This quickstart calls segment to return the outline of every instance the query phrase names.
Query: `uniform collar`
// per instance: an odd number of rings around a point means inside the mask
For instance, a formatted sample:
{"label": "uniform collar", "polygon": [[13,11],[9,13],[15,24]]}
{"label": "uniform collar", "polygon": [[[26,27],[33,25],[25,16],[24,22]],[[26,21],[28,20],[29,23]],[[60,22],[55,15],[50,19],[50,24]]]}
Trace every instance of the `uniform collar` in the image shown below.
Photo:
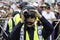
{"label": "uniform collar", "polygon": [[35,26],[34,25],[31,27],[26,26],[26,30],[35,30]]}

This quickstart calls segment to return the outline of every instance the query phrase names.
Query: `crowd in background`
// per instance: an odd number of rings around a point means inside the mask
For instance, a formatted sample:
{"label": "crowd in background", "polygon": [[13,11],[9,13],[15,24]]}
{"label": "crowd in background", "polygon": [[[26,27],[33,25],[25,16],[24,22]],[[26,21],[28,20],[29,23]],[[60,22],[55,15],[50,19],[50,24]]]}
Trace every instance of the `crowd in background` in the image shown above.
{"label": "crowd in background", "polygon": [[[44,3],[41,5],[40,6],[37,2],[31,3],[33,2],[28,2],[29,4],[29,6],[35,7],[39,12],[40,13],[53,25],[55,28],[56,23],[59,22],[56,27],[53,33],[52,34],[53,38],[56,39],[58,35],[59,33],[60,35],[60,28],[59,30],[60,26],[59,28],[60,24],[60,2],[56,3],[52,3],[50,6],[48,3]],[[19,13],[20,14],[23,9],[24,6],[25,8],[24,4],[22,4],[18,2],[15,3],[11,2],[0,2],[0,18],[9,18],[9,19],[13,17],[17,14]],[[27,4],[26,2],[25,4]],[[54,34],[54,35],[53,36],[53,34]]]}

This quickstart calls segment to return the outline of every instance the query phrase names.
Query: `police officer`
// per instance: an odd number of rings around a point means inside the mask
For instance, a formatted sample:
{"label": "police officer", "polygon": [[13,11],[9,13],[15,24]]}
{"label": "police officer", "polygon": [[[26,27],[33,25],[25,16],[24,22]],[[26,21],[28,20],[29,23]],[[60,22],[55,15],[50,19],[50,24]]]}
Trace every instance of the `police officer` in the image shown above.
{"label": "police officer", "polygon": [[[20,17],[20,13],[18,11],[14,11],[16,12],[13,12],[12,17],[14,18],[10,18],[7,25],[6,32],[8,35],[10,34],[14,27],[16,25],[20,22],[21,18]],[[29,2],[22,2],[21,4],[20,2],[19,8],[22,10],[28,3]],[[6,34],[3,35],[6,40],[8,38],[4,35]]]}
{"label": "police officer", "polygon": [[[22,14],[22,20],[14,28],[10,35],[10,34],[8,39],[10,39],[10,40],[46,40],[47,37],[48,37],[52,32],[53,31],[53,26],[41,14],[39,14],[39,12],[36,9],[32,9],[30,8],[30,9],[28,9],[26,8],[24,11],[22,11],[23,14]],[[40,25],[38,25],[35,23],[36,17],[38,17],[42,24],[42,25],[41,24]],[[42,25],[44,25],[42,26]]]}
{"label": "police officer", "polygon": [[20,13],[16,11],[17,12],[14,12],[12,16],[14,17],[12,18],[10,18],[8,22],[7,29],[6,31],[10,33],[14,27],[14,26],[18,24],[18,22],[22,19],[20,17]]}
{"label": "police officer", "polygon": [[[14,13],[13,11],[12,17],[14,17],[9,19],[6,31],[9,35],[10,33],[13,29],[15,25],[17,25],[20,20],[21,20],[20,15],[21,14],[17,11],[15,11]],[[28,4],[27,2],[22,2],[22,4],[21,2],[19,6],[21,7],[19,7],[21,10],[25,7],[24,6]]]}
{"label": "police officer", "polygon": [[[14,17],[12,18],[11,18],[8,20],[7,27],[5,31],[8,35],[10,34],[14,27],[14,26],[18,24],[21,19],[20,17],[20,13],[16,11],[17,12],[14,12],[12,16]],[[8,38],[4,35],[6,34],[3,34],[3,38],[7,39]]]}

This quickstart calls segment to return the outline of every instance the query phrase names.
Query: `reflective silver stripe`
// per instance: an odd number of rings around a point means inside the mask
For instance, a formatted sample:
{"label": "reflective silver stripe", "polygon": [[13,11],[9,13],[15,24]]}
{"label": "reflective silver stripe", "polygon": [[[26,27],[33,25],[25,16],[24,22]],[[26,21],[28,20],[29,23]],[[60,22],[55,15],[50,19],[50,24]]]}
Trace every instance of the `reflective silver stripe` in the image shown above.
{"label": "reflective silver stripe", "polygon": [[43,26],[41,25],[39,26],[38,27],[38,32],[39,40],[43,40],[42,33]]}
{"label": "reflective silver stripe", "polygon": [[22,27],[20,33],[20,40],[24,40],[24,27]]}

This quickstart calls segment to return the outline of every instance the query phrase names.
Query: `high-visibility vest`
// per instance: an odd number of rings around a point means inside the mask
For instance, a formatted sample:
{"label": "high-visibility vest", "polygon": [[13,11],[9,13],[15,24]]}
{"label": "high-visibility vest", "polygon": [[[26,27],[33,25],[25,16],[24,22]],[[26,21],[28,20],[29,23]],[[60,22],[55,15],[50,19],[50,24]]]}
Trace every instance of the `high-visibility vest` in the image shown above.
{"label": "high-visibility vest", "polygon": [[[42,34],[40,32],[41,35],[37,35],[39,34],[38,32],[39,30],[37,29],[39,29],[37,25],[35,25],[34,37],[34,40],[44,40],[44,37],[43,39]],[[21,29],[20,36],[20,40],[24,40],[24,30],[23,32],[24,28],[23,26]],[[26,40],[30,40],[29,35],[27,30],[26,33]],[[42,27],[41,27],[42,29],[44,28]]]}
{"label": "high-visibility vest", "polygon": [[20,14],[16,14],[13,19],[15,23],[15,25],[19,23],[17,22],[20,22],[21,18],[20,19]]}
{"label": "high-visibility vest", "polygon": [[13,28],[13,23],[14,20],[14,25],[17,25],[20,21],[21,19],[19,14],[17,14],[13,17],[13,22],[12,20],[12,19],[9,19],[8,24],[9,28],[9,32],[11,32]]}

